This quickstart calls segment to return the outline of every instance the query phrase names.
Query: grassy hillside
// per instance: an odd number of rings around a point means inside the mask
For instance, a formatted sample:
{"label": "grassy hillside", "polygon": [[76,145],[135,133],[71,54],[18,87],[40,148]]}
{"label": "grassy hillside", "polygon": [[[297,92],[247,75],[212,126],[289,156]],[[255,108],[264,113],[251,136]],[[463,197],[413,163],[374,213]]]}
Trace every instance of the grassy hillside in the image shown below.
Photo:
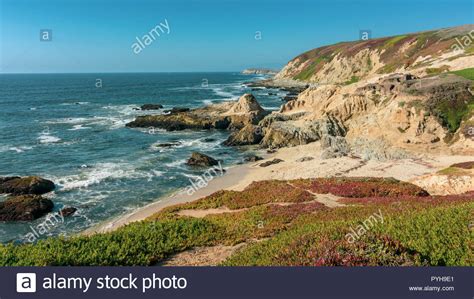
{"label": "grassy hillside", "polygon": [[[111,233],[65,238],[53,238],[26,245],[0,245],[0,266],[29,265],[154,265],[173,254],[196,246],[231,245],[245,242],[249,244],[225,261],[223,265],[306,265],[321,266],[344,265],[474,265],[472,248],[474,232],[468,228],[474,206],[474,193],[454,196],[430,196],[419,187],[392,179],[366,178],[334,178],[285,181],[265,181],[252,184],[242,192],[221,191],[191,203],[169,207],[145,221],[131,224]],[[315,193],[330,193],[344,198],[339,201],[345,206],[330,209],[313,198]],[[374,223],[351,244],[346,236],[376,214],[382,216],[383,220]],[[181,215],[181,211],[202,210],[227,207],[229,212],[197,218]]]}
{"label": "grassy hillside", "polygon": [[[360,61],[355,62],[348,60],[350,65],[356,65],[341,83],[351,81],[351,78],[361,78],[370,73],[386,74],[401,68],[408,69],[424,66],[429,66],[430,61],[425,61],[424,58],[429,57],[435,59],[443,54],[455,49],[453,45],[457,44],[456,38],[460,40],[468,35],[470,31],[474,30],[474,24],[459,27],[380,38],[361,41],[343,42],[310,50],[296,57],[280,72],[279,76],[304,81],[314,81],[315,77],[322,78],[342,65],[346,65],[343,59],[355,59]],[[459,56],[472,55],[474,51],[474,43],[470,43]],[[380,63],[375,64],[372,60],[373,55],[377,56]],[[367,51],[366,55],[360,55],[363,51]]]}

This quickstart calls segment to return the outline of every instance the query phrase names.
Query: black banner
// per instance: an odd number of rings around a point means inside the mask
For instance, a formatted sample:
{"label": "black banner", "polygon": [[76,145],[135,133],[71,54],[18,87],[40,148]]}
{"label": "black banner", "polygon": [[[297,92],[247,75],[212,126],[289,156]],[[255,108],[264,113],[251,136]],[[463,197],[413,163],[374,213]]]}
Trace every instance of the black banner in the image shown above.
{"label": "black banner", "polygon": [[450,298],[469,299],[473,298],[474,268],[464,267],[354,267],[350,268],[334,267],[166,267],[0,267],[0,299],[23,298],[112,298],[117,299],[126,298],[276,298],[395,298],[399,299],[420,298],[434,299],[439,298]]}

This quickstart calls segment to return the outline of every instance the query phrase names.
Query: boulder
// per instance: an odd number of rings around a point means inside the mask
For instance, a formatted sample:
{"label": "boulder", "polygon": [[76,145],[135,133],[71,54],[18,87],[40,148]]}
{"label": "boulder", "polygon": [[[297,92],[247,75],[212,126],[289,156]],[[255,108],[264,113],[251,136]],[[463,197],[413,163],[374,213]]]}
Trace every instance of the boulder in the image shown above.
{"label": "boulder", "polygon": [[303,157],[298,159],[297,158],[296,162],[305,162],[310,161],[315,159],[312,157]]}
{"label": "boulder", "polygon": [[193,152],[191,156],[187,161],[187,165],[194,166],[204,166],[202,167],[213,166],[218,165],[218,161],[213,158],[201,153],[195,152]]}
{"label": "boulder", "polygon": [[262,160],[263,160],[263,158],[259,156],[253,155],[249,156],[248,156],[244,158],[244,162],[256,162]]}
{"label": "boulder", "polygon": [[164,107],[160,104],[145,104],[140,107],[142,111],[143,110],[158,110],[163,108]]}
{"label": "boulder", "polygon": [[4,177],[0,179],[0,193],[10,193],[15,195],[26,194],[33,194],[38,195],[42,194],[47,193],[55,189],[55,185],[52,181],[48,180],[35,176],[31,176],[27,177]]}
{"label": "boulder", "polygon": [[321,154],[321,158],[324,159],[336,158],[348,155],[350,151],[350,147],[345,138],[340,136],[336,136],[324,135],[321,140],[321,147],[323,151]]}
{"label": "boulder", "polygon": [[5,202],[0,202],[0,221],[30,221],[39,218],[52,211],[54,205],[52,201],[37,195],[21,195],[8,198]]}
{"label": "boulder", "polygon": [[61,209],[59,213],[61,216],[66,217],[72,216],[77,210],[77,208],[73,207],[67,207],[62,209]]}
{"label": "boulder", "polygon": [[276,164],[283,162],[285,161],[282,160],[277,158],[269,161],[264,162],[259,165],[261,167],[266,167]]}
{"label": "boulder", "polygon": [[163,147],[167,148],[170,147],[177,146],[181,145],[181,142],[170,142],[166,143],[161,143],[154,145],[157,147]]}
{"label": "boulder", "polygon": [[231,146],[238,146],[258,144],[263,138],[263,131],[262,127],[256,125],[248,124],[240,130],[232,133],[224,143],[224,145]]}

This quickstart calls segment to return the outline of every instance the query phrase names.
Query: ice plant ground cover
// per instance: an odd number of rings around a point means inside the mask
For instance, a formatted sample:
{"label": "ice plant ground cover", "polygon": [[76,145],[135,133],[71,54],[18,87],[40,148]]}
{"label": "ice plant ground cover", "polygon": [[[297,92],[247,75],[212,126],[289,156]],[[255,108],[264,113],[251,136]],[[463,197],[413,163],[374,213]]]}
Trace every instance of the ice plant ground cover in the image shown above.
{"label": "ice plant ground cover", "polygon": [[[392,179],[370,178],[320,178],[288,181],[265,181],[252,183],[243,191],[220,191],[194,202],[168,207],[146,220],[130,224],[113,232],[88,236],[76,236],[68,238],[52,238],[32,244],[19,245],[9,244],[0,246],[0,265],[155,265],[172,255],[197,246],[233,245],[245,242],[245,246],[230,256],[222,265],[283,265],[336,266],[381,265],[402,266],[406,265],[459,266],[474,265],[473,248],[474,233],[469,226],[474,208],[474,192],[448,196],[432,196],[417,186]],[[348,243],[345,238],[346,233],[375,213],[382,213],[385,221],[377,223],[354,243]],[[341,197],[338,201],[342,206],[330,208],[317,200],[317,194],[333,194]],[[184,216],[181,211],[204,211],[221,208],[223,212],[210,213],[200,217]]]}

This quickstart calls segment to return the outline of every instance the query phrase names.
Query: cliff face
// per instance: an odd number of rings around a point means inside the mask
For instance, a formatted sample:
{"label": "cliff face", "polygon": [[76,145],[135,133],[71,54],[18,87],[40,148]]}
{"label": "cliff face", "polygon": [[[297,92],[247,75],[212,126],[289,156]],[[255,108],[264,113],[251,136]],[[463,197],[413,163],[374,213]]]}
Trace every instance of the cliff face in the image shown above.
{"label": "cliff face", "polygon": [[[459,27],[364,41],[341,43],[312,50],[300,55],[288,63],[276,76],[276,80],[296,80],[314,83],[294,99],[283,105],[277,115],[272,115],[273,122],[264,119],[261,123],[266,133],[263,139],[263,146],[280,147],[280,140],[294,140],[293,145],[315,141],[326,135],[338,138],[338,146],[344,145],[339,142],[342,136],[359,155],[369,158],[388,158],[407,157],[406,150],[422,152],[437,151],[474,155],[474,24]],[[320,130],[322,124],[331,130]],[[306,131],[313,126],[311,135]],[[289,131],[294,138],[288,138]]]}
{"label": "cliff face", "polygon": [[403,72],[408,71],[419,76],[424,74],[446,70],[453,70],[462,69],[467,57],[474,53],[474,25],[466,25],[458,27],[375,39],[363,41],[344,42],[333,45],[317,48],[306,52],[294,58],[276,75],[276,79],[292,79],[310,82],[348,84],[371,77],[396,72]]}

